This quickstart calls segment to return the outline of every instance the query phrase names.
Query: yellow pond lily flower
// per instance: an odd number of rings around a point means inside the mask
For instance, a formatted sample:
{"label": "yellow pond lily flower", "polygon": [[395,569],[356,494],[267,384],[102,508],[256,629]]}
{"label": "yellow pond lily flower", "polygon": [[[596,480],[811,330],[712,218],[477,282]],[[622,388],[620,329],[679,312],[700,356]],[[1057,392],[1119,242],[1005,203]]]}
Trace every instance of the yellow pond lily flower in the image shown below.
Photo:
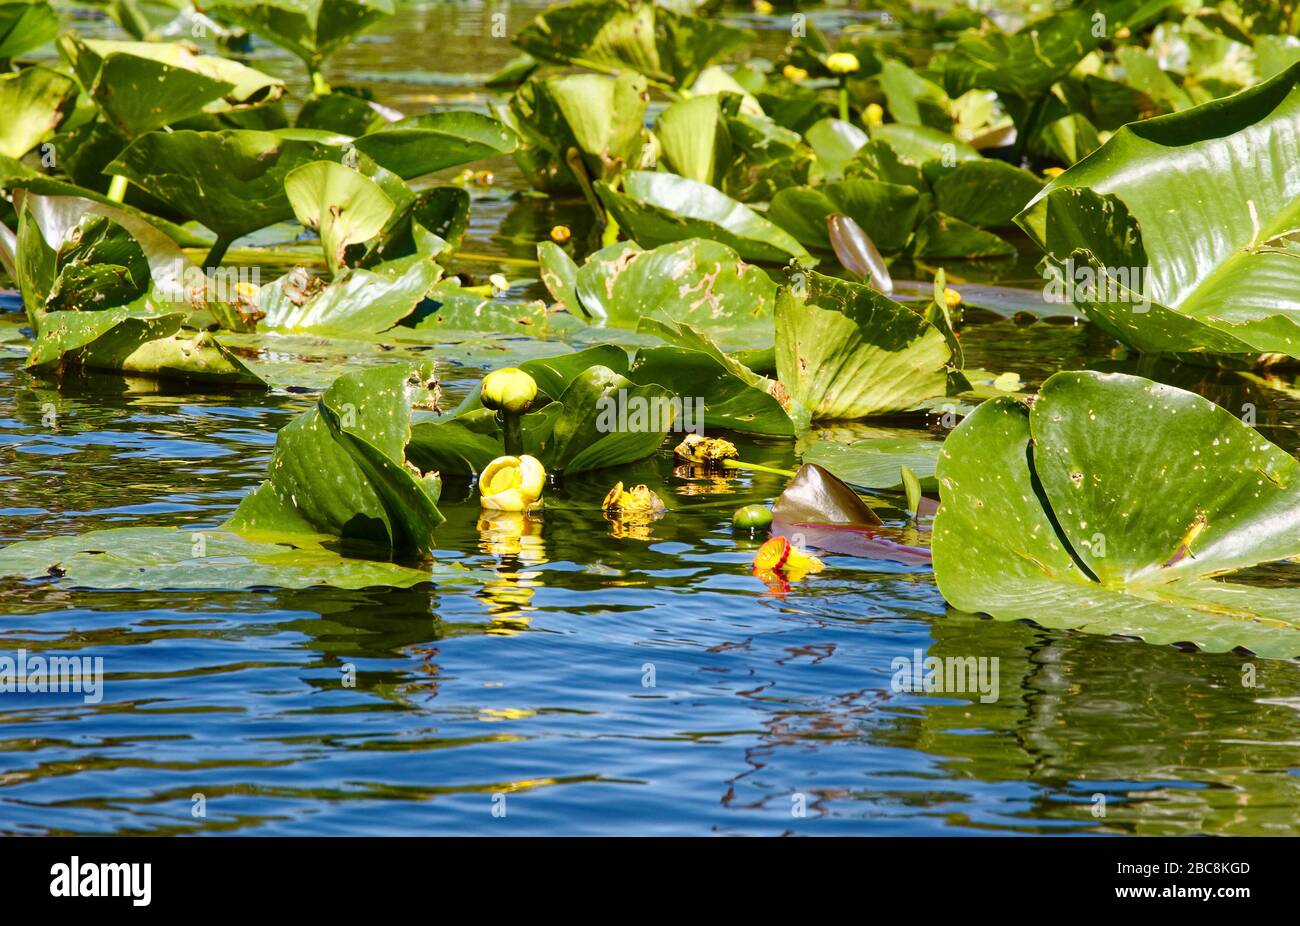
{"label": "yellow pond lily flower", "polygon": [[684,462],[712,469],[722,468],[722,460],[739,458],[739,452],[732,442],[719,438],[710,438],[691,433],[674,450],[675,456]]}
{"label": "yellow pond lily flower", "polygon": [[951,288],[944,288],[943,293],[944,303],[949,310],[954,310],[962,304],[962,297],[958,291]]}
{"label": "yellow pond lily flower", "polygon": [[826,68],[834,74],[841,75],[851,74],[858,71],[860,67],[859,59],[853,54],[846,52],[837,52],[828,56],[825,61]]}
{"label": "yellow pond lily flower", "polygon": [[823,562],[816,557],[803,552],[793,545],[785,537],[777,536],[766,541],[759,549],[754,559],[753,570],[756,577],[777,576],[796,582],[807,574],[820,572],[825,568]]}
{"label": "yellow pond lily flower", "polygon": [[643,483],[625,491],[623,482],[619,481],[607,495],[602,504],[603,509],[609,514],[616,517],[646,519],[655,517],[664,512],[666,507],[662,500]]}
{"label": "yellow pond lily flower", "polygon": [[796,82],[804,81],[808,76],[808,71],[793,64],[787,64],[782,71],[783,76],[789,80]]}
{"label": "yellow pond lily flower", "polygon": [[552,241],[557,244],[563,244],[568,242],[571,238],[571,231],[566,225],[556,225],[551,228],[549,236]]}
{"label": "yellow pond lily flower", "polygon": [[485,468],[479,479],[480,501],[483,508],[504,511],[527,511],[539,503],[545,486],[546,474],[542,463],[530,455],[498,457]]}
{"label": "yellow pond lily flower", "polygon": [[866,124],[872,127],[878,127],[883,125],[884,117],[884,109],[880,104],[874,102],[867,105],[864,112]]}
{"label": "yellow pond lily flower", "polygon": [[520,414],[527,410],[537,395],[537,385],[534,379],[526,372],[517,368],[504,368],[492,372],[483,379],[480,390],[480,397],[484,406],[492,410],[500,410],[512,414]]}

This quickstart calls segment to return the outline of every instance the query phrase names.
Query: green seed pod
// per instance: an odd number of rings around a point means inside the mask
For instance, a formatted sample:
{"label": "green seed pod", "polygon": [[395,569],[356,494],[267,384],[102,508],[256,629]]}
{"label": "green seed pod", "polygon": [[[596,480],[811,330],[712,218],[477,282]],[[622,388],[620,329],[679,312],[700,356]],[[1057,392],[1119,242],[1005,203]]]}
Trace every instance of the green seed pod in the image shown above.
{"label": "green seed pod", "polygon": [[748,505],[737,510],[733,515],[732,523],[734,529],[751,531],[767,529],[771,525],[773,518],[772,512],[766,507],[761,505]]}

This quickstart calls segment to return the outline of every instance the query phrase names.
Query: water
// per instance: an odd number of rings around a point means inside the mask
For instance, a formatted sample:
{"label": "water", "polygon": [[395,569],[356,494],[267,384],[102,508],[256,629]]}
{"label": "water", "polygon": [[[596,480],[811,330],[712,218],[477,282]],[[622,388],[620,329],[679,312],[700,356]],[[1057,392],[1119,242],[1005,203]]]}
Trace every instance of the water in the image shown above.
{"label": "water", "polygon": [[[666,453],[631,473],[655,487],[674,510],[643,539],[621,537],[594,511],[549,511],[539,535],[513,537],[508,524],[483,528],[464,487],[449,483],[437,557],[490,571],[490,581],[435,589],[218,593],[75,592],[30,582],[0,584],[0,650],[103,657],[106,689],[98,705],[70,695],[4,694],[0,709],[0,833],[488,834],[597,833],[729,834],[1290,833],[1300,821],[1300,666],[1000,623],[948,611],[927,569],[836,555],[827,573],[782,593],[749,575],[753,544],[730,533],[732,509],[779,493],[783,479],[762,475],[722,483],[678,478]],[[215,527],[262,477],[277,430],[314,400],[288,391],[208,395],[101,376],[45,384],[23,373],[11,315],[0,342],[0,544],[126,524]],[[399,109],[484,103],[481,80],[514,53],[489,33],[492,12],[506,12],[513,32],[538,5],[444,5],[404,12],[392,28],[337,57],[330,79],[362,82]],[[1061,366],[1128,370],[1198,390],[1230,408],[1253,401],[1265,436],[1294,451],[1300,403],[1229,374],[1115,360],[1113,344],[1084,325],[986,321],[963,333],[969,365],[1018,372],[1033,385]],[[528,257],[534,240],[558,218],[579,225],[583,206],[506,198],[519,176],[508,162],[493,164],[497,184],[475,203],[471,251],[497,257]],[[893,691],[893,659],[917,654],[998,657],[1000,699]],[[600,474],[568,481],[557,501],[593,503],[615,478]],[[780,467],[795,461],[790,443],[742,442],[743,458]],[[442,370],[453,398],[474,385],[477,369],[448,365]],[[934,419],[897,422],[901,434],[942,436]],[[478,275],[519,266],[480,261],[452,267]],[[269,68],[297,78],[293,62],[273,53]],[[1242,688],[1244,662],[1254,664],[1260,689]],[[524,301],[541,295],[534,284],[512,294]]]}

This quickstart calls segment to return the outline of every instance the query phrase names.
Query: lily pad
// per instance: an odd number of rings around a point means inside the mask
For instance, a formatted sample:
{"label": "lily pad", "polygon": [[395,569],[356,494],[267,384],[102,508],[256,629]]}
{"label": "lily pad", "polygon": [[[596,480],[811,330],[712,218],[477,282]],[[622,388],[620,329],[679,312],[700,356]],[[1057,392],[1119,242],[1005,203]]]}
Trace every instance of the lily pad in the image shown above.
{"label": "lily pad", "polygon": [[946,393],[952,355],[942,332],[915,313],[865,285],[841,281],[806,270],[793,286],[779,289],[776,308],[776,362],[778,377],[793,402],[807,409],[814,420],[855,419],[915,409],[920,402]]}
{"label": "lily pad", "polygon": [[[1300,143],[1300,66],[1294,66],[1271,80],[1230,97],[1121,128],[1101,149],[1051,182],[1016,220],[1046,252],[1062,278],[1081,284],[1073,288],[1076,304],[1116,337],[1141,350],[1163,352],[1239,353],[1277,352],[1300,356],[1300,305],[1294,297],[1300,282],[1300,245],[1294,240],[1300,197],[1300,177],[1276,168],[1277,159],[1257,156],[1257,145],[1277,150]],[[1077,271],[1092,260],[1105,275],[1091,291]]]}
{"label": "lily pad", "polygon": [[322,334],[335,333],[346,335],[375,334],[389,329],[411,315],[440,277],[442,268],[421,256],[417,255],[380,264],[372,268],[351,268],[327,285],[315,279],[302,268],[296,268],[260,290],[257,305],[266,313],[263,326],[290,331],[311,331]]}
{"label": "lily pad", "polygon": [[158,527],[133,527],[92,531],[81,535],[16,543],[0,550],[0,576],[47,580],[57,587],[87,589],[185,590],[212,591],[269,588],[304,589],[324,586],[347,589],[387,586],[407,588],[426,583],[477,581],[478,575],[454,564],[423,564],[416,566],[344,556],[321,541],[298,536],[279,542],[253,540],[226,530],[189,530]]}
{"label": "lily pad", "polygon": [[1191,393],[1131,375],[1065,371],[1048,379],[1032,409],[1012,398],[991,399],[964,420],[945,442],[937,471],[942,502],[934,524],[935,577],[951,605],[1006,620],[1029,619],[1045,626],[1140,637],[1154,644],[1189,642],[1215,653],[1241,647],[1263,656],[1284,658],[1300,655],[1300,596],[1294,591],[1220,580],[1226,573],[1300,554],[1300,463],[1225,410]]}
{"label": "lily pad", "polygon": [[742,259],[785,263],[792,257],[809,258],[807,251],[794,237],[767,219],[708,185],[664,172],[628,171],[622,174],[622,190],[603,183],[596,184],[597,194],[621,226],[641,245],[651,247],[691,238],[707,238],[720,242],[736,251]]}
{"label": "lily pad", "polygon": [[444,111],[414,116],[384,125],[353,140],[356,149],[366,154],[382,167],[403,179],[409,179],[486,158],[508,154],[514,150],[517,142],[515,134],[498,120],[474,111]]}
{"label": "lily pad", "polygon": [[837,213],[849,216],[867,233],[881,253],[897,254],[907,246],[917,217],[920,201],[917,191],[911,187],[865,179],[849,179],[829,183],[816,187],[794,187],[781,190],[773,199],[767,215],[770,220],[791,233],[805,246],[825,251],[832,250],[826,218]]}
{"label": "lily pad", "polygon": [[264,105],[283,95],[284,83],[230,59],[196,54],[188,45],[172,43],[84,40],[72,35],[61,36],[57,47],[87,93],[91,96],[111,123],[129,139],[203,112],[214,113]]}
{"label": "lily pad", "polygon": [[204,6],[205,11],[224,21],[233,23],[266,38],[299,57],[313,76],[318,74],[325,59],[362,32],[384,20],[395,11],[391,0],[219,0],[214,4]]}
{"label": "lily pad", "polygon": [[313,161],[295,168],[285,178],[285,193],[299,221],[319,234],[327,266],[331,273],[336,273],[344,263],[348,248],[368,240],[384,229],[395,208],[394,204],[376,183],[355,170],[332,161]]}
{"label": "lily pad", "polygon": [[411,406],[437,404],[436,384],[431,364],[392,364],[340,376],[321,397],[315,408],[300,415],[279,432],[266,481],[243,501],[225,528],[253,539],[280,540],[286,535],[327,536],[372,546],[386,556],[427,555],[433,546],[433,529],[444,520],[436,505],[442,488],[437,473],[422,473],[407,460],[406,449],[411,437]]}
{"label": "lily pad", "polygon": [[0,75],[0,111],[6,115],[0,126],[0,155],[11,158],[21,158],[44,140],[72,110],[77,93],[75,81],[49,68],[34,65],[12,74]]}
{"label": "lily pad", "polygon": [[864,487],[885,490],[900,490],[903,486],[900,467],[907,466],[917,476],[924,491],[935,492],[938,487],[934,474],[941,446],[939,441],[910,438],[867,438],[846,443],[818,438],[811,441],[804,447],[801,458],[805,462],[818,464],[845,482]]}
{"label": "lily pad", "polygon": [[57,35],[59,27],[59,15],[46,0],[11,0],[0,5],[0,60],[13,58],[46,44]]}

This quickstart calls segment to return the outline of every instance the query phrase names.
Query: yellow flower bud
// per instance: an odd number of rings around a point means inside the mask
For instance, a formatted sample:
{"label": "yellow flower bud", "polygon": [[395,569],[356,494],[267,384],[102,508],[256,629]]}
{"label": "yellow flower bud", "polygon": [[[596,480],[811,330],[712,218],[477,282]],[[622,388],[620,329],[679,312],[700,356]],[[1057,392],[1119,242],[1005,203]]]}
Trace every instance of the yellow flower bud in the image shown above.
{"label": "yellow flower bud", "polygon": [[518,457],[508,456],[498,457],[489,464],[480,475],[479,484],[481,506],[486,509],[516,512],[530,510],[540,501],[545,485],[546,474],[543,465],[535,457],[524,455]]}
{"label": "yellow flower bud", "polygon": [[480,392],[482,404],[489,409],[504,411],[511,414],[521,414],[529,408],[537,393],[536,381],[526,372],[517,368],[503,368],[487,375],[482,382]]}
{"label": "yellow flower bud", "polygon": [[571,237],[571,231],[566,225],[556,225],[550,231],[549,236],[552,241],[557,244],[563,244],[568,242]]}
{"label": "yellow flower bud", "polygon": [[1122,26],[1114,32],[1114,38],[1117,40],[1128,40],[1131,36],[1131,30],[1126,26]]}
{"label": "yellow flower bud", "polygon": [[949,310],[953,310],[962,304],[962,298],[960,294],[957,290],[950,288],[944,288],[943,293],[944,303]]}
{"label": "yellow flower bud", "polygon": [[804,69],[791,64],[787,64],[782,71],[783,76],[792,81],[797,82],[805,80],[808,76],[808,72]]}
{"label": "yellow flower bud", "polygon": [[796,581],[808,574],[822,571],[826,567],[817,557],[803,552],[789,542],[786,537],[778,536],[770,539],[761,546],[754,559],[754,574],[758,576],[777,576]]}
{"label": "yellow flower bud", "polygon": [[1043,170],[1043,175],[1050,179],[1054,179],[1059,176],[1064,172],[1064,169],[1060,167],[1048,167]]}
{"label": "yellow flower bud", "polygon": [[883,123],[884,109],[877,103],[871,103],[866,106],[865,113],[866,123],[872,127],[880,127]]}
{"label": "yellow flower bud", "polygon": [[754,0],[753,5],[753,9],[756,14],[765,16],[772,15],[775,9],[772,3],[767,0]]}
{"label": "yellow flower bud", "polygon": [[833,74],[846,75],[859,71],[860,66],[859,60],[854,54],[846,52],[837,52],[828,56],[825,61],[825,65]]}

